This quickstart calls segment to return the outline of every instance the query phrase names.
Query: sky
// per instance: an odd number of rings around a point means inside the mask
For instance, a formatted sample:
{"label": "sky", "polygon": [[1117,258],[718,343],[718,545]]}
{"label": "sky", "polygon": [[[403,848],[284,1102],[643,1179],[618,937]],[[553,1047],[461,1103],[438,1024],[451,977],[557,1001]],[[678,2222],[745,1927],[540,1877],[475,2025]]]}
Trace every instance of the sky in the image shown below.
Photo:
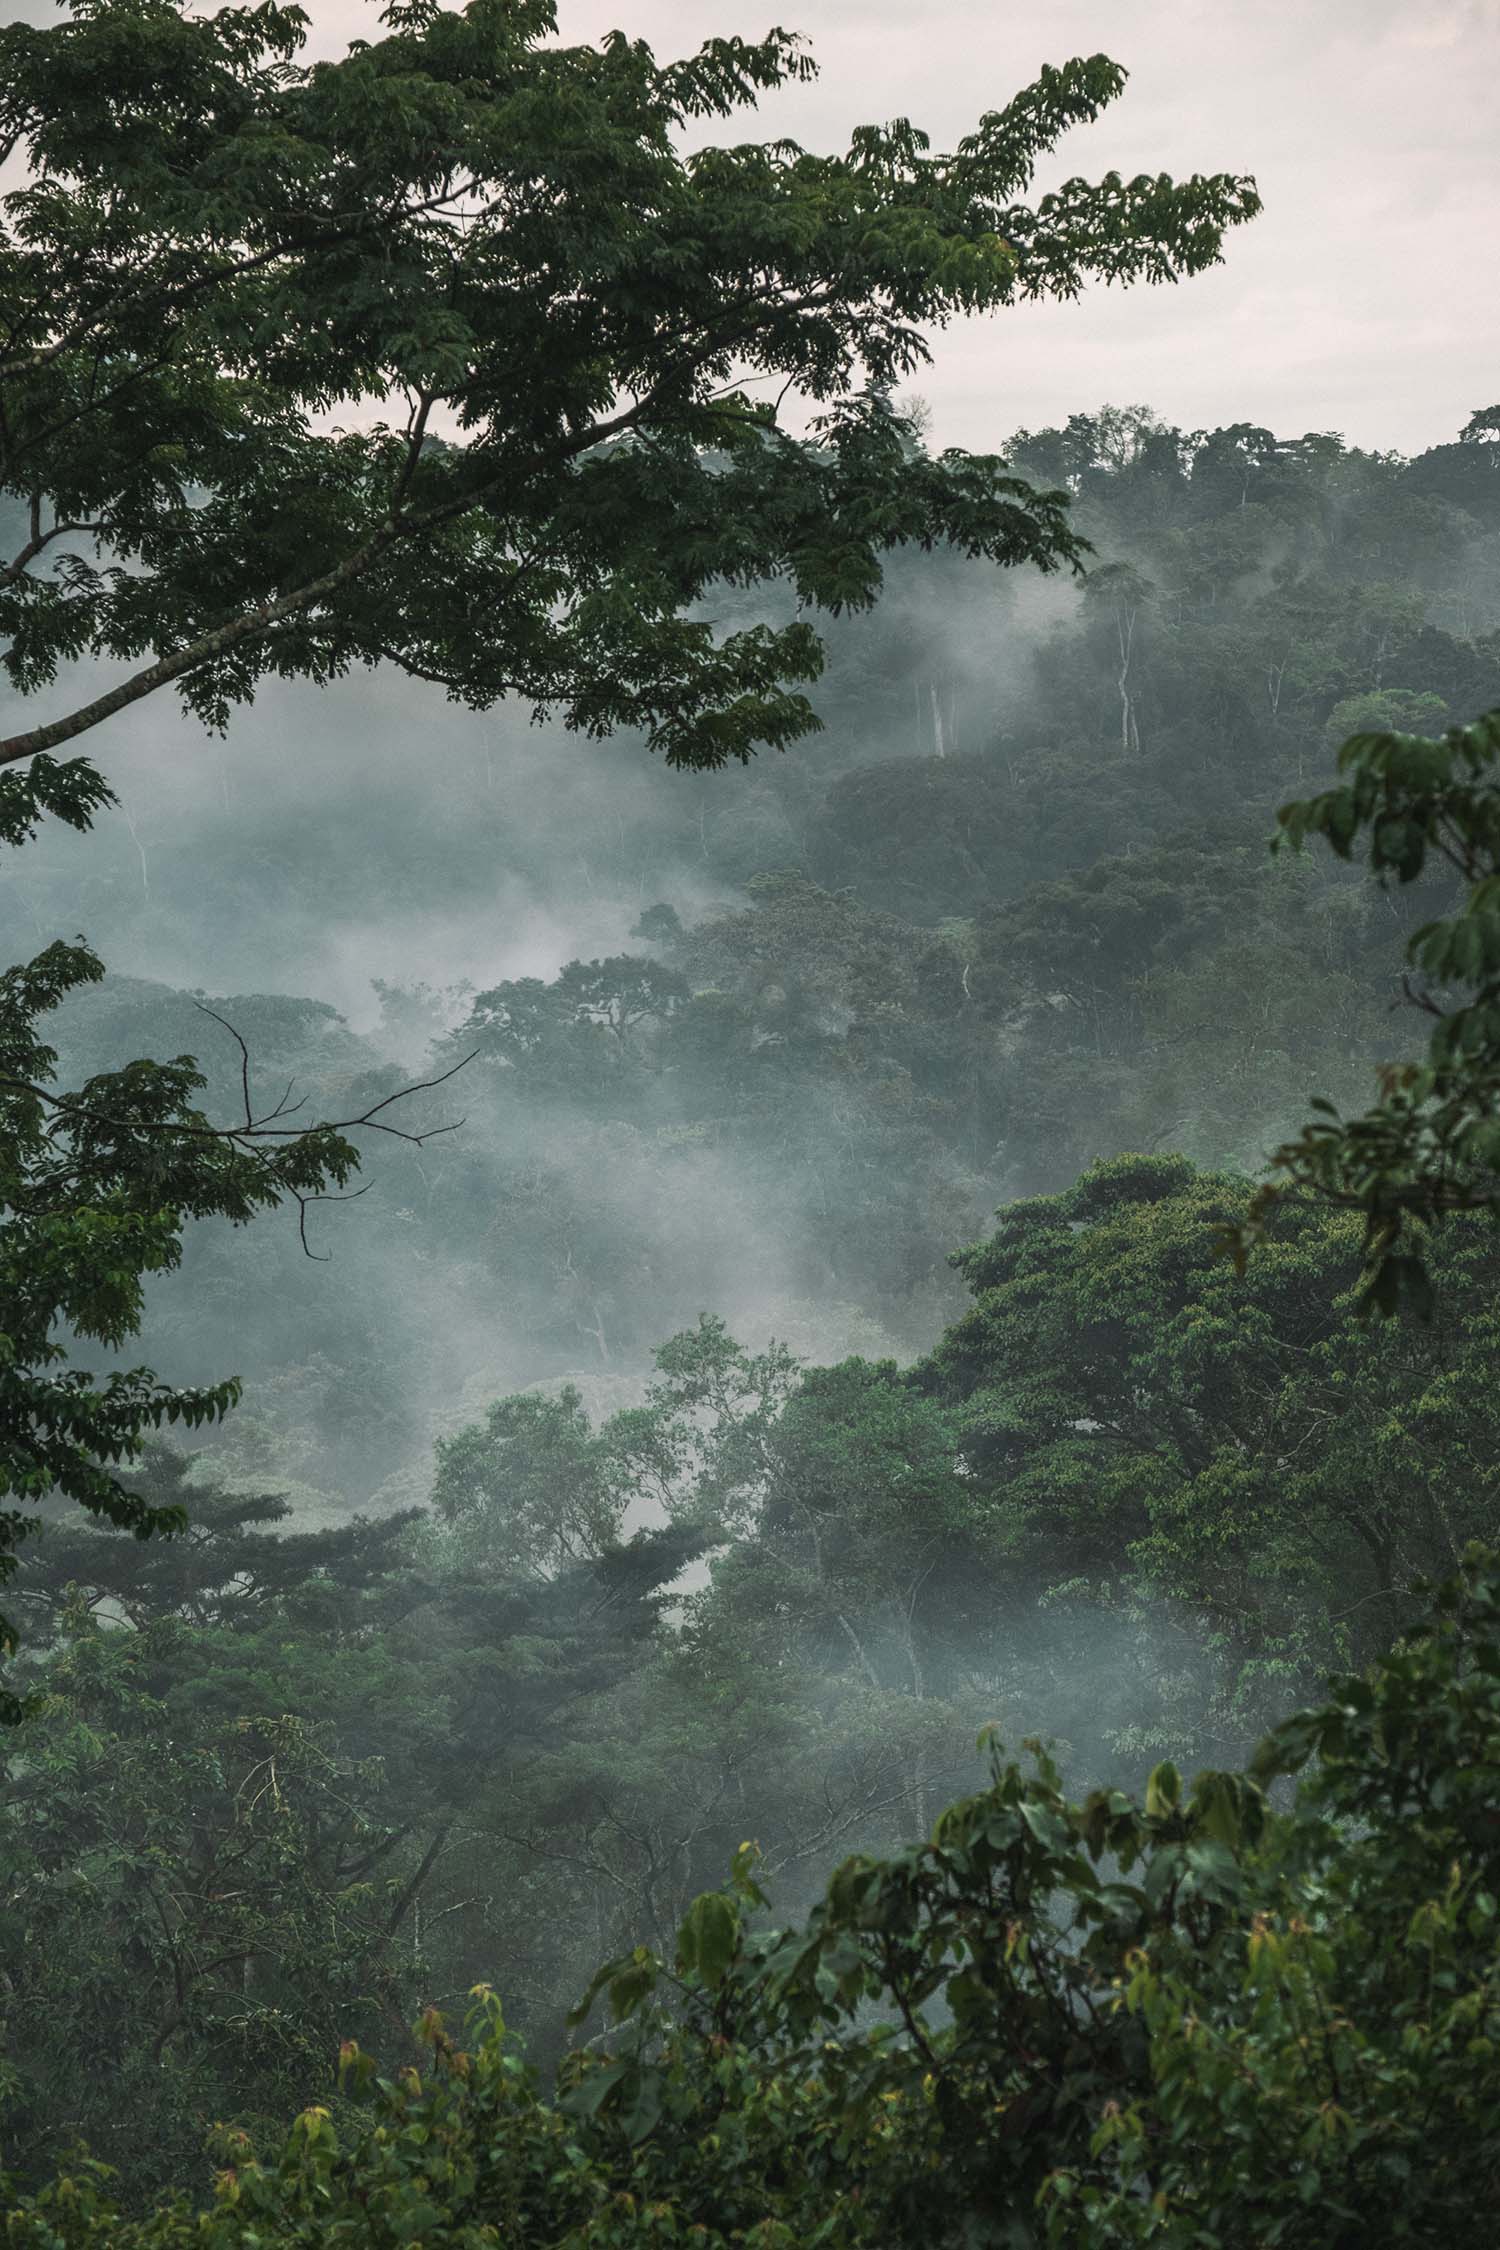
{"label": "sky", "polygon": [[[1079,173],[1228,171],[1255,175],[1266,207],[1260,219],[1228,236],[1224,266],[1172,289],[1095,290],[1077,304],[1032,306],[955,324],[934,339],[934,362],[914,386],[932,408],[932,441],[985,450],[1014,429],[1054,423],[1103,403],[1146,403],[1184,429],[1248,420],[1288,435],[1335,429],[1360,446],[1411,453],[1452,438],[1474,409],[1500,399],[1499,144],[1492,105],[1500,56],[1500,0],[1008,0],[775,0],[781,22],[808,35],[821,75],[813,86],[787,90],[731,128],[733,139],[787,134],[810,147],[840,147],[854,124],[910,115],[942,149],[1032,78],[1039,64],[1104,51],[1131,73],[1124,95],[1096,124],[1069,134],[1042,186]],[[617,26],[669,56],[721,32],[760,35],[774,17],[739,0],[559,0],[561,36],[583,43]],[[374,0],[309,0],[317,49],[331,54],[346,37],[379,35]]]}
{"label": "sky", "polygon": [[[1266,207],[1258,220],[1228,236],[1224,266],[1170,289],[1095,290],[1075,304],[1026,306],[953,325],[934,339],[934,362],[913,387],[930,405],[932,442],[988,450],[1015,429],[1055,423],[1104,403],[1146,403],[1183,429],[1252,420],[1287,436],[1333,429],[1360,446],[1411,453],[1452,438],[1474,409],[1500,400],[1499,147],[1492,107],[1500,60],[1500,0],[925,0],[762,0],[763,15],[746,0],[558,0],[561,38],[590,43],[617,26],[669,56],[725,31],[759,37],[777,14],[808,39],[821,73],[814,85],[787,89],[726,129],[736,139],[787,134],[811,148],[842,147],[855,124],[910,115],[941,150],[1032,78],[1040,64],[1103,50],[1131,73],[1124,95],[1096,124],[1068,134],[1038,190],[1077,173],[1231,171],[1255,176]],[[313,52],[334,55],[349,37],[379,37],[379,0],[307,0]],[[0,0],[0,21],[53,19],[53,0]]]}

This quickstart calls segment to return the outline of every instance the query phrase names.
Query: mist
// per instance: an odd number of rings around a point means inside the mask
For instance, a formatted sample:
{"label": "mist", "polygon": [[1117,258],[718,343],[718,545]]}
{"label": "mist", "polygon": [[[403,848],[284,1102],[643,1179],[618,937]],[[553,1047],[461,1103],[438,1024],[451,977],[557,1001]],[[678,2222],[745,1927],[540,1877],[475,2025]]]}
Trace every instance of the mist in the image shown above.
{"label": "mist", "polygon": [[[269,682],[217,740],[157,700],[114,722],[109,772],[119,801],[85,837],[54,829],[29,849],[0,901],[14,955],[77,926],[105,957],[111,980],[59,1014],[63,1070],[84,1076],[144,1053],[195,1053],[221,1117],[240,1099],[237,1033],[246,1040],[256,1107],[290,1089],[307,1114],[354,1114],[356,1096],[457,1073],[387,1113],[426,1144],[367,1135],[359,1199],[315,1207],[306,1241],[288,1220],[194,1230],[185,1274],[151,1284],[141,1352],[170,1381],[244,1377],[246,1401],[209,1448],[224,1474],[277,1480],[311,1521],[426,1501],[434,1446],[509,1392],[571,1383],[601,1411],[638,1398],[659,1343],[712,1313],[753,1350],[779,1337],[810,1363],[922,1357],[965,1301],[949,1262],[1008,1198],[1060,1186],[1091,1158],[1161,1140],[1253,1173],[1307,1092],[1356,1088],[1384,1048],[1394,976],[1375,907],[1324,871],[1282,873],[1280,906],[1262,853],[1278,794],[1316,760],[1317,709],[1221,711],[1218,747],[1183,756],[1225,629],[1263,640],[1308,561],[1305,526],[1226,489],[1227,609],[1166,588],[1147,481],[1154,419],[1132,409],[1095,466],[1023,434],[1017,459],[1045,479],[1083,472],[1074,508],[1097,549],[1095,581],[898,555],[876,610],[832,623],[816,703],[824,729],[791,753],[708,775],[667,771],[628,733],[594,743],[507,706],[475,714],[389,667],[316,687]],[[1197,834],[1227,858],[1253,916],[1298,917],[1347,963],[1330,999],[1284,1023],[1250,1074],[1191,1027],[1199,1000],[1227,1025],[1234,946],[1219,909],[1162,922],[1117,990],[1107,962],[1079,977],[1048,964],[1071,884],[1118,886],[1130,865],[1190,866]],[[555,1051],[505,1058],[469,1022],[478,996],[624,955],[676,975],[677,997],[614,1040],[584,1011]],[[1408,631],[1426,614],[1480,646],[1500,607],[1491,548],[1459,517],[1447,549],[1413,558]],[[1124,566],[1147,588],[1136,655],[1145,733],[1123,769],[1118,750],[1120,617],[1090,589]],[[1387,474],[1372,460],[1364,494],[1329,491],[1329,533],[1354,556]],[[785,620],[788,604],[770,588],[712,605],[721,624]]]}
{"label": "mist", "polygon": [[627,35],[592,0],[12,1],[0,20],[0,1289],[0,2200],[15,2244],[619,2243],[935,2248],[1486,2240],[1500,2156],[1494,1948],[1500,1676],[1500,424],[1471,277],[1487,243],[1489,1],[1134,14],[1128,54],[1100,0],[1020,16],[813,0],[808,27],[748,40],[645,0]]}

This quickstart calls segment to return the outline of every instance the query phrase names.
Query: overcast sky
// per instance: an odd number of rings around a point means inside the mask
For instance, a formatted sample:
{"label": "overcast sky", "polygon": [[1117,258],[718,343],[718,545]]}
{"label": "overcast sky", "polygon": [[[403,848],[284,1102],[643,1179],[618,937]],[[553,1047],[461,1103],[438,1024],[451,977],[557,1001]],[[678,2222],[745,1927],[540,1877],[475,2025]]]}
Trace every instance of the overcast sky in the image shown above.
{"label": "overcast sky", "polygon": [[[1251,419],[1286,435],[1335,428],[1360,445],[1411,451],[1451,438],[1474,408],[1500,401],[1500,141],[1494,107],[1500,56],[1500,0],[925,0],[775,0],[761,12],[752,0],[559,0],[562,37],[589,42],[616,25],[670,55],[718,31],[760,35],[774,16],[809,36],[822,76],[734,122],[734,138],[786,133],[812,147],[842,146],[854,124],[908,114],[946,148],[988,107],[998,107],[1044,63],[1104,50],[1131,73],[1124,96],[1096,125],[1069,134],[1050,173],[1223,170],[1255,174],[1267,208],[1254,224],[1229,236],[1224,267],[1170,290],[1095,291],[1075,306],[1034,306],[955,326],[936,338],[934,363],[916,386],[932,405],[934,440],[984,448],[1010,432],[1104,403],[1147,403],[1184,428]],[[307,0],[318,52],[331,53],[350,35],[379,36],[378,0]],[[46,0],[0,0],[0,20],[52,15]]]}
{"label": "overcast sky", "polygon": [[[734,139],[785,132],[811,147],[841,146],[853,124],[907,114],[947,148],[985,108],[998,107],[1044,63],[1104,50],[1131,73],[1124,96],[1099,122],[1068,135],[1052,173],[1223,170],[1255,174],[1266,206],[1259,220],[1229,236],[1224,266],[1173,289],[1096,290],[1075,306],[1033,306],[957,325],[935,338],[934,363],[916,386],[932,405],[934,441],[985,448],[1007,433],[1103,403],[1147,403],[1184,428],[1251,419],[1287,435],[1336,428],[1358,445],[1412,451],[1452,438],[1473,408],[1500,400],[1500,141],[1495,122],[1500,0],[925,0],[780,0],[774,11],[738,0],[559,0],[563,37],[592,41],[615,24],[669,55],[719,31],[758,35],[776,18],[808,35],[822,75],[814,86],[790,90],[733,130]],[[374,30],[377,9],[365,0],[309,0],[320,49]]]}

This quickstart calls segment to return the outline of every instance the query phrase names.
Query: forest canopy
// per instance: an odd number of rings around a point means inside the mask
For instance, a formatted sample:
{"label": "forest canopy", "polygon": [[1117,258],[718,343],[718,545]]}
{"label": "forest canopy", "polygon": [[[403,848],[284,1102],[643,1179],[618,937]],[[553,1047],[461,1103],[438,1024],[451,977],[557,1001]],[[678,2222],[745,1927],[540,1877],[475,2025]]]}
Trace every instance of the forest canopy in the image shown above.
{"label": "forest canopy", "polygon": [[[593,735],[632,725],[672,763],[714,766],[809,732],[819,643],[805,619],[718,635],[689,608],[710,587],[785,578],[804,607],[837,613],[875,598],[885,552],[906,542],[1050,569],[1079,555],[1058,495],[1029,487],[995,457],[913,452],[888,394],[928,357],[927,334],[956,314],[1075,294],[1089,279],[1166,281],[1202,270],[1259,203],[1246,178],[1106,178],[1023,202],[1038,159],[1121,94],[1125,73],[1103,55],[1050,69],[941,156],[910,123],[861,128],[844,155],[817,156],[785,143],[681,148],[687,121],[725,118],[813,67],[796,37],[716,38],[675,64],[617,33],[596,48],[558,46],[548,0],[399,6],[337,63],[303,65],[304,12],[278,5],[190,14],[174,0],[81,0],[63,26],[0,31],[0,113],[27,180],[4,199],[0,276],[8,328],[0,372],[0,485],[17,507],[0,601],[7,677],[25,695],[74,678],[87,655],[140,667],[0,742],[0,763],[51,751],[164,686],[213,727],[269,673],[328,682],[355,664],[393,663],[480,709],[513,695]],[[789,393],[814,420],[802,437],[780,417]]]}
{"label": "forest canopy", "polygon": [[1033,180],[1126,81],[1102,55],[1053,66],[943,154],[900,119],[832,154],[704,137],[812,66],[796,37],[715,38],[673,63],[624,35],[570,47],[538,0],[399,4],[336,61],[307,62],[302,10],[79,0],[55,23],[0,28],[0,139],[19,183],[0,198],[0,839],[21,871],[0,910],[0,1557],[9,1609],[0,1839],[0,2233],[29,2250],[361,2245],[1126,2246],[1489,2242],[1496,2189],[1496,1182],[1500,1175],[1500,408],[1415,459],[1240,422],[1188,431],[1126,404],[936,452],[909,386],[947,321],[1109,282],[1188,280],[1259,207],[1247,177]]}

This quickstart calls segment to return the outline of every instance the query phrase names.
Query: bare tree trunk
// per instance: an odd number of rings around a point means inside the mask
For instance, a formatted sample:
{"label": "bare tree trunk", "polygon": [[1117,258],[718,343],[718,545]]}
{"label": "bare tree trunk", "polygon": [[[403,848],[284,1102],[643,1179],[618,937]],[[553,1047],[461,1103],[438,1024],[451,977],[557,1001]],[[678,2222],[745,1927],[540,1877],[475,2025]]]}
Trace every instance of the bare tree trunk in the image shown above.
{"label": "bare tree trunk", "polygon": [[[926,1838],[930,1825],[924,1749],[919,1739],[915,1748],[912,1765],[912,1797],[918,1836]],[[905,1614],[903,1636],[914,1701],[920,1706],[925,1700],[925,1676],[917,1650],[910,1603]]]}
{"label": "bare tree trunk", "polygon": [[856,1632],[847,1617],[839,1610],[833,1613],[837,1622],[849,1640],[868,1683],[878,1693],[881,1683]]}
{"label": "bare tree trunk", "polygon": [[1121,740],[1122,756],[1139,755],[1140,741],[1133,700],[1129,688],[1129,678],[1136,611],[1133,605],[1127,610],[1116,610],[1117,634],[1121,662],[1117,682],[1121,703]]}
{"label": "bare tree trunk", "polygon": [[128,809],[122,801],[119,807],[122,818],[134,844],[140,860],[143,895],[148,903],[150,898],[149,876],[146,850],[142,844]]}

